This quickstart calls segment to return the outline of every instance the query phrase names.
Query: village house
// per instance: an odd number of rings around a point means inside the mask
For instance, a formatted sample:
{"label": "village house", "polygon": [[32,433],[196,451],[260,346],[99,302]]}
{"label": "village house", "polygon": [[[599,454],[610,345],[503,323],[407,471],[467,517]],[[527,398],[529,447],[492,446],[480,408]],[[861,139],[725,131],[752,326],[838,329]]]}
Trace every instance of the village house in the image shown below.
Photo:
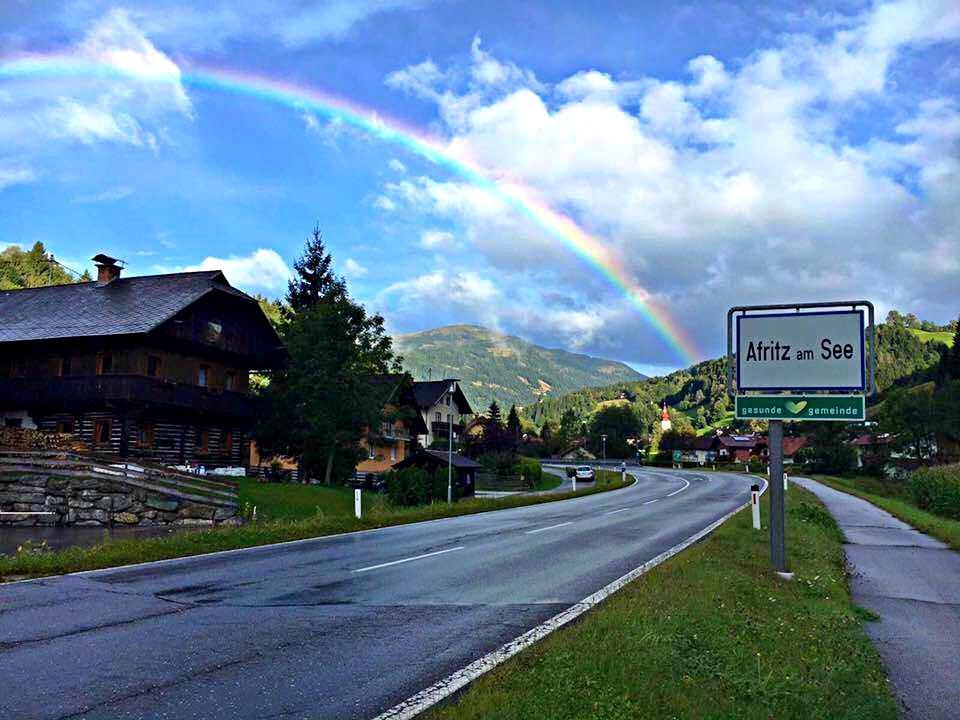
{"label": "village house", "polygon": [[419,442],[424,448],[429,448],[435,443],[448,442],[452,423],[453,440],[455,444],[462,440],[465,428],[465,421],[474,414],[456,378],[432,381],[414,381],[412,387],[415,401],[419,412],[426,426],[426,431],[419,436]]}
{"label": "village house", "polygon": [[248,387],[250,371],[268,371],[282,361],[284,350],[280,339],[255,299],[232,287],[218,270],[122,278],[120,262],[102,253],[93,258],[98,270],[97,281],[0,292],[0,425],[73,434],[87,449],[99,454],[171,464],[202,464],[209,467],[246,465],[249,454],[249,436],[260,406]]}
{"label": "village house", "polygon": [[428,434],[429,430],[420,411],[415,397],[413,384],[402,373],[377,376],[374,380],[374,390],[382,396],[383,418],[377,427],[365,428],[361,446],[366,456],[355,469],[359,473],[382,473],[388,471],[412,454],[417,448],[418,438]]}

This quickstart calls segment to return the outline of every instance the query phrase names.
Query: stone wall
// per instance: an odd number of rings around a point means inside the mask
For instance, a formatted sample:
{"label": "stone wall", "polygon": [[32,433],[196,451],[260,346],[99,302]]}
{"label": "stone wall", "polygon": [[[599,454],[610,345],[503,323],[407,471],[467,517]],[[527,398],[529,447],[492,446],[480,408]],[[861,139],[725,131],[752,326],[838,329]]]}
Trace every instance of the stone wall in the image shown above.
{"label": "stone wall", "polygon": [[28,526],[35,525],[108,526],[112,525],[149,526],[172,524],[183,525],[211,525],[236,521],[236,507],[224,504],[206,504],[129,486],[98,477],[24,472],[0,473],[0,525]]}

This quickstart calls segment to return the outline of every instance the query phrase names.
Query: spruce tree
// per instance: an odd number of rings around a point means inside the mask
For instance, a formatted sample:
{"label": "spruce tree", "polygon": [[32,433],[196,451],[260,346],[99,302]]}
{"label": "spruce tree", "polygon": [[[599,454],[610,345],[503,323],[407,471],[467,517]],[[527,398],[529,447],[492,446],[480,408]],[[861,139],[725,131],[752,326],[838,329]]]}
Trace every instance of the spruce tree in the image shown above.
{"label": "spruce tree", "polygon": [[506,423],[506,428],[510,437],[515,443],[519,443],[521,431],[521,425],[519,416],[515,404],[511,406]]}
{"label": "spruce tree", "polygon": [[364,307],[350,298],[344,281],[334,276],[331,257],[324,247],[319,230],[315,229],[302,257],[295,263],[296,275],[290,282],[281,330],[287,351],[287,363],[274,373],[265,394],[271,409],[258,428],[258,440],[266,451],[300,458],[305,475],[332,481],[335,466],[337,477],[345,478],[352,472],[359,457],[358,446],[364,427],[375,427],[383,416],[383,399],[374,387],[376,375],[402,372],[381,315],[368,315]]}

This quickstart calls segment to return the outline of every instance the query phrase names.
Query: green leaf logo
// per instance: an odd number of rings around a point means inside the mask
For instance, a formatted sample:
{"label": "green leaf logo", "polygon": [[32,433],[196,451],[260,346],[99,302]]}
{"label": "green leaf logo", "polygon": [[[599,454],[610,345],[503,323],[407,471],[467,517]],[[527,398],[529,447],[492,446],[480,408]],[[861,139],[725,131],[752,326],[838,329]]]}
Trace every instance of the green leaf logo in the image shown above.
{"label": "green leaf logo", "polygon": [[809,402],[805,401],[796,402],[788,401],[785,403],[785,407],[793,414],[798,414],[802,412],[807,406]]}

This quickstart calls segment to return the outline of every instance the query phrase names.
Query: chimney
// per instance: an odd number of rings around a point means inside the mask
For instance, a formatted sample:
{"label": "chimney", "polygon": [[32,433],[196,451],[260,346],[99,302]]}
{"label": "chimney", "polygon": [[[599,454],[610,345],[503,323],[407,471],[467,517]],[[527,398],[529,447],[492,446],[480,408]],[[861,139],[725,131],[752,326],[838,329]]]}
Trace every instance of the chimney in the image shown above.
{"label": "chimney", "polygon": [[98,270],[97,281],[98,286],[105,286],[109,284],[120,276],[122,269],[122,261],[115,259],[102,253],[91,258]]}

